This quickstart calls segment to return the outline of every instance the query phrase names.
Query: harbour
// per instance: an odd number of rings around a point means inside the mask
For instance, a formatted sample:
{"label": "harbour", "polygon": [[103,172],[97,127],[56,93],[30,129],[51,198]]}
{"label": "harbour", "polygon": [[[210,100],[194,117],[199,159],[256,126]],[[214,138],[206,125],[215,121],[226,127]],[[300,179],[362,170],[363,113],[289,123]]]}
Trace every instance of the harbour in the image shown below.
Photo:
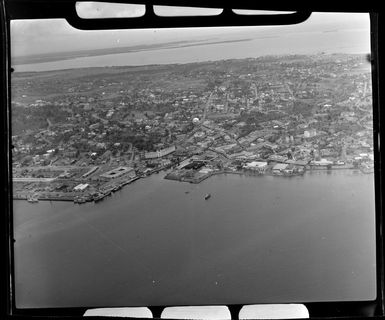
{"label": "harbour", "polygon": [[[98,306],[223,303],[233,301],[241,303],[310,301],[326,299],[353,300],[364,297],[369,298],[375,294],[375,247],[374,186],[373,175],[351,170],[316,170],[307,172],[302,176],[284,177],[229,174],[214,175],[198,184],[185,183],[164,179],[165,171],[138,180],[99,202],[88,202],[79,206],[73,203],[59,201],[32,203],[14,200],[16,301],[19,306],[59,307],[83,305]],[[325,270],[331,270],[327,278],[321,276]]]}
{"label": "harbour", "polygon": [[[318,302],[329,301],[373,301],[376,297],[376,242],[374,172],[377,138],[373,139],[372,76],[367,54],[370,50],[370,16],[336,15],[335,27],[323,26],[325,16],[313,13],[314,22],[301,31],[301,25],[268,30],[257,28],[199,35],[199,42],[190,40],[191,31],[174,33],[174,45],[147,46],[155,40],[162,42],[161,30],[143,36],[144,48],[127,48],[136,39],[119,37],[115,49],[76,51],[76,37],[61,38],[60,24],[56,36],[39,37],[39,48],[54,48],[59,52],[25,59],[19,58],[36,37],[24,32],[37,30],[26,25],[14,34],[12,87],[12,143],[13,213],[14,296],[16,308],[97,307]],[[88,33],[84,45],[93,37]],[[51,40],[61,42],[53,47]],[[182,37],[187,43],[175,41]]]}
{"label": "harbour", "polygon": [[241,171],[231,170],[220,170],[210,171],[200,175],[190,176],[175,175],[173,171],[168,168],[162,168],[156,169],[144,175],[118,181],[100,188],[99,190],[91,193],[76,194],[72,193],[57,194],[47,193],[35,193],[31,194],[25,193],[23,194],[17,193],[13,195],[13,200],[26,200],[30,203],[36,203],[40,201],[70,201],[80,205],[89,202],[98,202],[102,200],[106,197],[120,190],[124,187],[140,179],[146,178],[153,173],[165,172],[164,179],[173,180],[181,182],[186,182],[194,184],[198,184],[205,180],[217,175],[226,175],[231,174],[249,176],[269,176],[292,177],[303,175],[307,172],[309,173],[320,170],[330,172],[335,170],[339,170],[360,172],[363,174],[373,174],[374,172],[373,168],[367,167],[363,167],[357,168],[351,165],[334,165],[328,169],[326,166],[316,166],[306,165],[302,169],[294,171],[277,171],[271,170],[272,166],[266,171],[245,170]]}

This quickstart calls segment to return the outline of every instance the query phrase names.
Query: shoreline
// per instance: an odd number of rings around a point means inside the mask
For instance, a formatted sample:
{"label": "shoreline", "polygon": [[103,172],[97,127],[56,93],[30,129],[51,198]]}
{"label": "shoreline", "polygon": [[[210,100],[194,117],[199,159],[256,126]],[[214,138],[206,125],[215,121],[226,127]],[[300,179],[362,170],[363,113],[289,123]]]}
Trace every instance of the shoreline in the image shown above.
{"label": "shoreline", "polygon": [[224,174],[233,174],[249,176],[270,176],[283,177],[288,178],[296,176],[303,176],[305,173],[315,171],[324,171],[326,172],[346,170],[356,170],[364,174],[369,174],[374,173],[374,170],[366,170],[366,171],[362,168],[356,168],[352,166],[333,166],[332,168],[328,168],[323,166],[307,166],[309,165],[305,166],[303,171],[290,173],[280,172],[276,173],[271,171],[227,171],[226,170],[220,171],[216,171],[208,173],[202,176],[186,178],[182,176],[178,178],[178,177],[172,174],[172,172],[166,175],[164,179],[177,181],[182,182],[186,182],[194,184],[198,184],[203,181],[215,175]]}
{"label": "shoreline", "polygon": [[[224,171],[226,170],[211,172],[198,178],[182,179],[184,178],[178,179],[167,176],[171,173],[167,173],[163,179],[194,184],[198,184],[208,179],[213,176],[224,174],[232,174],[242,176],[268,176],[288,178],[305,175],[306,173],[317,172],[328,172],[346,170],[354,170],[366,175],[374,173],[374,171],[370,171],[366,172],[360,168],[348,167],[337,167],[329,169],[325,168],[314,168],[314,167],[299,173],[288,174],[280,173],[276,174],[272,172],[264,172]],[[81,204],[89,202],[97,203],[113,193],[122,189],[126,185],[130,184],[135,181],[141,179],[146,178],[146,176],[138,176],[122,184],[119,188],[108,190],[104,193],[99,193],[99,196],[83,195],[49,195],[45,194],[39,195],[35,195],[35,201],[29,201],[30,197],[29,195],[13,195],[12,200],[20,200],[27,201],[31,203],[37,203],[40,201],[55,201],[72,202],[75,204]],[[156,173],[163,170],[157,170]],[[80,199],[84,199],[83,201],[79,201]]]}
{"label": "shoreline", "polygon": [[14,64],[14,66],[20,66],[54,62],[58,62],[83,58],[99,57],[100,56],[120,54],[133,53],[137,53],[149,51],[171,49],[209,45],[228,43],[248,41],[254,40],[251,38],[246,38],[242,39],[238,39],[204,42],[186,42],[188,43],[181,42],[161,43],[150,46],[140,45],[132,47],[105,48],[92,50],[70,52],[59,55],[54,53],[48,54],[42,54],[16,57]]}
{"label": "shoreline", "polygon": [[[101,53],[95,54],[85,54],[78,56],[67,56],[59,58],[54,58],[44,59],[47,61],[42,61],[38,58],[29,61],[25,59],[21,62],[19,56],[19,62],[12,64],[15,70],[15,74],[41,73],[58,72],[66,72],[70,70],[125,67],[130,68],[149,66],[160,66],[201,63],[230,60],[256,59],[266,57],[290,57],[292,54],[286,51],[279,53],[266,52],[256,55],[238,55],[234,57],[230,57],[226,55],[222,55],[219,57],[210,57],[212,56],[198,57],[194,56],[188,58],[172,60],[151,58],[150,61],[142,62],[142,59],[135,58],[128,65],[125,59],[119,63],[119,56],[129,54],[134,55],[149,54],[153,54],[153,51],[162,50],[176,50],[191,47],[196,47],[214,45],[225,45],[234,42],[240,43],[253,41],[259,39],[252,39],[247,38],[243,39],[227,40],[222,41],[202,43],[180,46],[167,46],[156,48],[137,50]],[[363,56],[367,53],[354,51],[353,52],[333,50],[325,53],[327,55],[340,55]],[[118,60],[113,63],[97,63],[90,61],[87,63],[87,59],[104,59],[104,57],[114,55]],[[303,56],[315,56],[320,54],[318,50],[310,49],[297,55]],[[78,61],[86,60],[80,66]]]}

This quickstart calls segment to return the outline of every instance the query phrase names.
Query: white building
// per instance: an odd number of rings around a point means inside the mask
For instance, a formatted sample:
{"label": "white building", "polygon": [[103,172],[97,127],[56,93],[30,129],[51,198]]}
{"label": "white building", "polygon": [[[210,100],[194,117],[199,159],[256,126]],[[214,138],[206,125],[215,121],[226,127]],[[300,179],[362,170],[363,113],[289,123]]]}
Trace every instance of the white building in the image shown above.
{"label": "white building", "polygon": [[246,170],[248,170],[262,172],[267,168],[267,162],[253,161],[244,165],[243,168]]}
{"label": "white building", "polygon": [[80,184],[76,186],[75,186],[73,190],[76,191],[82,191],[86,189],[89,185],[90,184]]}

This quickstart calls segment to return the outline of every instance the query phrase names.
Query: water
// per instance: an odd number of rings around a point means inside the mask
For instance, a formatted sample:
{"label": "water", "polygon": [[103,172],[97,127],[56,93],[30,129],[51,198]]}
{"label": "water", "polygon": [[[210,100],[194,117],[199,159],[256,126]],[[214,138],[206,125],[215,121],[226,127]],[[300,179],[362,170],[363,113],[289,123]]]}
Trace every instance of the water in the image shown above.
{"label": "water", "polygon": [[[161,64],[185,63],[231,59],[254,58],[267,55],[310,54],[314,54],[322,52],[329,53],[370,53],[369,29],[349,29],[340,31],[328,32],[300,32],[286,33],[282,35],[283,31],[270,33],[266,36],[250,33],[243,35],[250,39],[246,41],[233,42],[162,49],[96,56],[84,57],[58,61],[31,64],[13,65],[17,72],[40,71],[45,71],[76,68],[115,66]],[[72,47],[69,42],[68,47]]]}
{"label": "water", "polygon": [[[121,306],[210,304],[366,300],[375,299],[375,224],[373,176],[344,170],[340,171],[308,173],[301,177],[285,177],[222,175],[212,177],[197,185],[165,180],[162,173],[135,182],[101,202],[78,205],[62,202],[43,202],[32,204],[14,200],[16,301],[18,307]],[[212,195],[208,201],[203,198],[208,192]]]}

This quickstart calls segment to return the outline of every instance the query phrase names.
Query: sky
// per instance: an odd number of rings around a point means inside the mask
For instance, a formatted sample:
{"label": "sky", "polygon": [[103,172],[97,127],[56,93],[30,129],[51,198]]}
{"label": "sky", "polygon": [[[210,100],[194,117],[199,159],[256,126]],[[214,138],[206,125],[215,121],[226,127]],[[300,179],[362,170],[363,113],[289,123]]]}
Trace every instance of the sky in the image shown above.
{"label": "sky", "polygon": [[[364,13],[313,13],[309,19],[301,24],[289,26],[232,27],[218,28],[194,28],[178,30],[170,29],[87,31],[78,30],[72,27],[63,19],[41,20],[16,20],[11,22],[11,48],[13,56],[23,56],[59,52],[118,47],[124,47],[136,45],[177,41],[228,40],[245,37],[252,37],[271,36],[275,34],[282,34],[282,30],[287,33],[314,33],[350,30],[367,30],[369,36],[369,15]],[[126,4],[117,4],[104,7],[97,3],[84,3],[81,7],[77,7],[78,14],[83,18],[120,17],[124,16],[129,17],[143,15],[144,9],[138,6],[134,7]],[[193,13],[202,14],[202,9],[194,9],[190,10],[165,7],[166,8],[155,8],[155,12],[160,15],[171,15],[175,14],[186,15]],[[204,9],[203,14],[207,14],[207,9]],[[334,37],[339,36],[335,33]]]}

